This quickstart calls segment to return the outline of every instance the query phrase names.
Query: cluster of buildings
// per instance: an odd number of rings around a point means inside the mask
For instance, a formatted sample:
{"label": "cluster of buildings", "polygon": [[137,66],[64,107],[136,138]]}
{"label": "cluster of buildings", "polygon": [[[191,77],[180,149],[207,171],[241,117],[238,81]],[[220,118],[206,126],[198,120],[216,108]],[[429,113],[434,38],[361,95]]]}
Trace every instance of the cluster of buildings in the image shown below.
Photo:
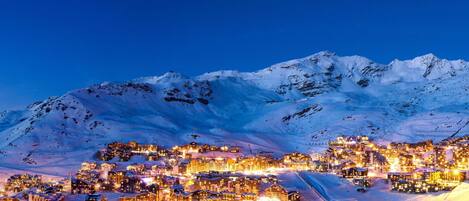
{"label": "cluster of buildings", "polygon": [[296,152],[285,154],[279,157],[264,153],[245,155],[238,146],[218,146],[205,144],[191,143],[166,149],[158,145],[148,144],[114,142],[97,152],[95,161],[84,162],[75,175],[65,182],[44,183],[39,175],[14,175],[7,180],[5,192],[19,192],[22,196],[0,198],[0,201],[27,199],[33,201],[64,201],[64,195],[87,195],[86,200],[92,201],[107,200],[105,193],[117,193],[120,201],[257,201],[261,200],[300,201],[302,196],[294,189],[285,189],[274,174],[295,171],[310,171],[332,173],[348,179],[364,191],[373,185],[373,178],[384,178],[390,185],[390,189],[398,192],[420,193],[450,190],[466,179],[466,172],[469,168],[469,137],[454,138],[437,143],[430,141],[415,143],[391,143],[383,146],[375,143],[366,136],[341,136],[329,142],[329,148],[323,153],[316,156]]}
{"label": "cluster of buildings", "polygon": [[40,175],[20,174],[12,176],[8,178],[6,183],[4,187],[5,192],[18,193],[14,196],[10,197],[5,196],[0,198],[1,201],[17,201],[21,200],[38,201],[65,201],[65,196],[64,191],[66,191],[69,184],[65,179],[59,182],[44,181]]}
{"label": "cluster of buildings", "polygon": [[114,142],[98,152],[97,157],[100,161],[84,162],[71,181],[71,194],[88,194],[92,195],[102,192],[116,192],[126,194],[119,200],[146,200],[169,201],[173,200],[190,201],[214,200],[225,201],[253,201],[270,198],[282,201],[300,201],[301,195],[296,191],[289,191],[279,184],[277,177],[271,174],[277,171],[304,170],[310,169],[312,163],[311,156],[299,153],[288,153],[279,159],[267,154],[258,154],[246,156],[242,153],[240,147],[234,146],[218,146],[205,144],[191,143],[166,149],[156,145],[142,145],[135,142],[124,143]]}
{"label": "cluster of buildings", "polygon": [[27,189],[33,188],[37,188],[43,185],[42,178],[40,175],[19,174],[15,175],[14,175],[7,179],[7,182],[5,186],[5,191],[20,192]]}
{"label": "cluster of buildings", "polygon": [[366,136],[342,136],[329,143],[329,148],[324,155],[320,156],[320,161],[326,164],[326,171],[335,172],[347,178],[352,178],[354,182],[366,187],[370,186],[372,182],[368,179],[369,176],[378,177],[384,175],[391,184],[391,190],[402,192],[417,193],[434,192],[444,190],[451,190],[457,186],[460,182],[466,179],[466,173],[469,169],[469,136],[449,139],[438,143],[430,141],[426,141],[415,143],[391,143],[387,145],[379,145],[373,142]]}

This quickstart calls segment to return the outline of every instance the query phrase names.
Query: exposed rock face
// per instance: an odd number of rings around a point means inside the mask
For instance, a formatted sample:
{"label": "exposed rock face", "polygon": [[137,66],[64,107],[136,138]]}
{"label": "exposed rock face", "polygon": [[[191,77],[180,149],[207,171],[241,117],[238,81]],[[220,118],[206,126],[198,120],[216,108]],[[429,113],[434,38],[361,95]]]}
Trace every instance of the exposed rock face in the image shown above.
{"label": "exposed rock face", "polygon": [[312,115],[316,113],[321,111],[323,109],[320,105],[316,104],[314,104],[290,115],[284,116],[282,119],[283,122],[288,123],[291,119],[307,117],[307,116]]}
{"label": "exposed rock face", "polygon": [[209,99],[211,98],[212,90],[208,81],[184,81],[182,86],[169,88],[164,90],[165,95],[164,100],[168,102],[176,101],[191,104],[198,102],[205,105],[209,104]]}

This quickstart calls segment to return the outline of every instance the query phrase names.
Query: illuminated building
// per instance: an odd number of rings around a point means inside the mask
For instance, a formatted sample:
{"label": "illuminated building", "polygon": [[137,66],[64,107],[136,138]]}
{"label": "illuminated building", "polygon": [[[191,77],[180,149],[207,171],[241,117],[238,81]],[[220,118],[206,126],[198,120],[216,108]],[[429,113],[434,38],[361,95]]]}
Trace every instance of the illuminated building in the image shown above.
{"label": "illuminated building", "polygon": [[28,201],[65,201],[65,197],[61,194],[43,194],[33,193],[29,193],[28,196]]}
{"label": "illuminated building", "polygon": [[29,188],[38,187],[41,185],[42,181],[42,177],[38,175],[20,174],[18,175],[14,175],[7,179],[7,182],[5,186],[5,191],[19,192]]}
{"label": "illuminated building", "polygon": [[365,177],[367,177],[368,173],[368,169],[364,168],[356,167],[351,167],[353,168],[343,169],[342,172],[342,176],[345,178]]}
{"label": "illuminated building", "polygon": [[4,197],[0,197],[0,201],[20,201],[18,198]]}
{"label": "illuminated building", "polygon": [[285,154],[283,157],[282,161],[284,166],[285,166],[288,168],[299,170],[301,169],[306,170],[310,169],[312,160],[310,156],[308,155],[296,152],[293,153]]}
{"label": "illuminated building", "polygon": [[119,201],[153,201],[157,200],[157,195],[153,193],[143,193],[133,196],[129,196],[121,197],[120,196]]}
{"label": "illuminated building", "polygon": [[276,198],[280,200],[281,201],[288,201],[288,191],[284,188],[278,184],[272,184],[272,185],[265,189],[261,194],[261,196],[272,198]]}
{"label": "illuminated building", "polygon": [[301,199],[301,194],[297,191],[291,191],[289,192],[288,193],[288,201],[300,201]]}

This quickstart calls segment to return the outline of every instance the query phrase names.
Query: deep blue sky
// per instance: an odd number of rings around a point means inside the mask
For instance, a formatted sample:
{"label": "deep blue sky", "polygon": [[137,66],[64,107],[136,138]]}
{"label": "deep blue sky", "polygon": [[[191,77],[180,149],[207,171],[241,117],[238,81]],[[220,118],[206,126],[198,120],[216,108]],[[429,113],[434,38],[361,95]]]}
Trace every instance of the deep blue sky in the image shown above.
{"label": "deep blue sky", "polygon": [[112,0],[108,1],[38,0],[31,1],[11,0],[0,0],[0,109],[17,108],[52,95],[60,95],[69,90],[104,81],[126,80],[141,76],[156,75],[172,70],[188,75],[194,75],[219,69],[256,70],[277,62],[305,56],[321,50],[330,50],[342,55],[359,54],[381,63],[387,63],[395,58],[405,59],[432,52],[441,57],[469,59],[469,20],[468,3],[437,1],[364,1],[352,0],[334,1],[330,0],[318,1],[198,1],[144,1]]}

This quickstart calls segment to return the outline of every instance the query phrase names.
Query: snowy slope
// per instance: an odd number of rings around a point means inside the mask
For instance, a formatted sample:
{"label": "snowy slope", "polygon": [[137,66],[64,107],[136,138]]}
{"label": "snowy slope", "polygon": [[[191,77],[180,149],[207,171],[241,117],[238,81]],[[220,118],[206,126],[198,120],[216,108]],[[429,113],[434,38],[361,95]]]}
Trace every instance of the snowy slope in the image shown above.
{"label": "snowy slope", "polygon": [[292,151],[322,150],[329,139],[341,134],[354,135],[369,135],[381,140],[403,140],[416,141],[429,138],[439,140],[455,135],[463,135],[469,133],[469,99],[469,64],[461,60],[449,61],[430,54],[403,61],[395,60],[388,64],[379,64],[360,56],[339,56],[331,52],[323,51],[307,57],[276,64],[255,72],[219,71],[191,77],[172,72],[160,76],[139,78],[121,83],[104,83],[77,90],[33,104],[21,111],[8,111],[0,113],[0,166],[13,168],[47,172],[54,175],[63,175],[84,160],[91,158],[96,150],[108,143],[118,140],[125,141],[153,142],[169,146],[190,141],[193,131],[201,135],[200,141],[248,146],[255,150]]}

